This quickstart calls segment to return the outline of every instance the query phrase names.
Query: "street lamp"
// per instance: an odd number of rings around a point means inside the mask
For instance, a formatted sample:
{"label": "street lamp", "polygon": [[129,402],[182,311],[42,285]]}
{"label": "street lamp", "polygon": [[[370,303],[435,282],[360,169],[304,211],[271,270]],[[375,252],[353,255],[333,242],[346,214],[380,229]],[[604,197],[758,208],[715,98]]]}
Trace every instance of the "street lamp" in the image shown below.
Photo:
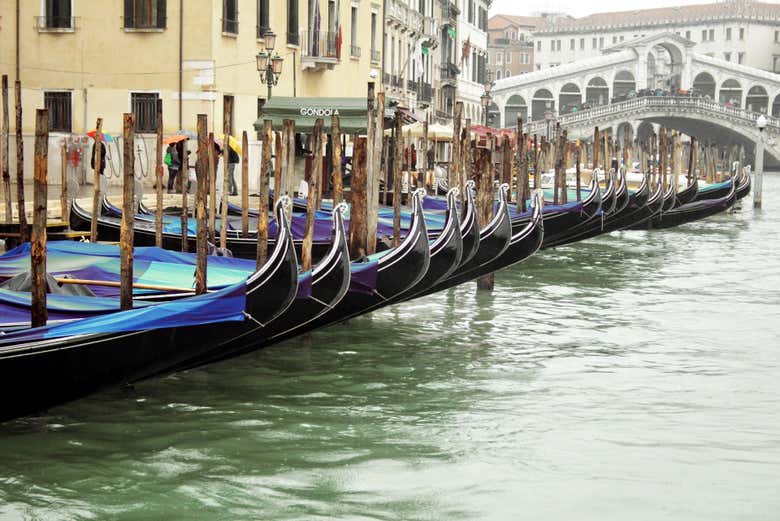
{"label": "street lamp", "polygon": [[[762,204],[762,185],[764,154],[764,130],[766,127],[768,122],[766,117],[762,114],[757,119],[756,123],[759,133],[756,149],[755,168],[754,206],[756,208],[761,208]],[[733,176],[731,182],[735,182]]]}
{"label": "street lamp", "polygon": [[282,67],[284,59],[277,53],[272,56],[275,44],[276,36],[270,29],[263,34],[263,41],[265,50],[260,52],[256,55],[257,70],[260,76],[261,84],[267,84],[268,88],[268,94],[267,99],[270,100],[272,93],[272,87],[277,85],[282,71]]}

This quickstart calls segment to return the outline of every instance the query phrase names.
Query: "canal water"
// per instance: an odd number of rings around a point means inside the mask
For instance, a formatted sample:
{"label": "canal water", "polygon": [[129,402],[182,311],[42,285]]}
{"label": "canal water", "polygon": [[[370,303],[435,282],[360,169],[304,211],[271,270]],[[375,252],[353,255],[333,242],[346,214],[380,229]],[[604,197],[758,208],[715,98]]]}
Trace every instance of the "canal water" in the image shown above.
{"label": "canal water", "polygon": [[133,390],[107,392],[50,411],[47,415],[0,425],[0,519],[181,519],[498,520],[517,519],[638,520],[777,520],[780,500],[780,176],[765,178],[764,211],[754,212],[750,197],[738,211],[663,232],[622,232],[536,255],[524,264],[499,274],[493,294],[476,294],[474,283],[386,310],[237,359],[137,385]]}

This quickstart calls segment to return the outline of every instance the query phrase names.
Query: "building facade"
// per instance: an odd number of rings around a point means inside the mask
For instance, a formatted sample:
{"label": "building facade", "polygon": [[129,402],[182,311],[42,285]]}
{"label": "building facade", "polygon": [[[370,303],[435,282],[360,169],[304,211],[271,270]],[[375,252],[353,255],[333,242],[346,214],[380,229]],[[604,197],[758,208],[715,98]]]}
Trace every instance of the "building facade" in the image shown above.
{"label": "building facade", "polygon": [[[17,76],[23,84],[23,133],[31,148],[35,109],[49,107],[52,146],[93,129],[97,118],[101,116],[105,133],[121,135],[123,112],[136,114],[136,130],[144,151],[140,165],[147,173],[154,162],[153,133],[156,123],[155,103],[162,99],[164,133],[196,129],[196,114],[208,113],[210,129],[221,133],[226,99],[232,102],[231,131],[237,135],[245,130],[255,135],[253,127],[261,104],[267,97],[267,86],[260,83],[255,56],[264,49],[263,36],[269,29],[277,35],[273,53],[283,58],[282,71],[272,96],[323,97],[365,97],[367,81],[375,81],[381,89],[383,6],[381,1],[313,0],[191,0],[180,0],[127,0],[107,2],[80,0],[19,1],[18,35],[15,1],[0,2],[0,73],[7,74],[12,85]],[[32,176],[32,154],[26,154],[26,172]]]}
{"label": "building facade", "polygon": [[485,86],[488,82],[487,65],[487,48],[488,14],[489,0],[458,0],[460,12],[457,22],[457,48],[459,52],[459,72],[457,78],[457,89],[456,100],[462,102],[464,107],[464,117],[471,120],[473,124],[485,123],[480,100],[485,91]]}
{"label": "building facade", "polygon": [[487,66],[494,79],[498,80],[516,75],[530,72],[534,70],[534,48],[532,38],[532,31],[544,21],[542,17],[525,17],[505,15],[495,15],[488,20],[488,62]]}
{"label": "building facade", "polygon": [[[599,13],[581,18],[550,16],[533,33],[535,49],[535,68],[539,70],[598,56],[623,43],[662,33],[671,32],[694,43],[696,52],[715,58],[772,72],[780,72],[780,5],[749,0],[727,0],[716,3],[620,12]],[[656,57],[660,67],[665,67],[669,60],[662,50],[657,50]],[[656,88],[660,85],[648,84],[647,88]]]}

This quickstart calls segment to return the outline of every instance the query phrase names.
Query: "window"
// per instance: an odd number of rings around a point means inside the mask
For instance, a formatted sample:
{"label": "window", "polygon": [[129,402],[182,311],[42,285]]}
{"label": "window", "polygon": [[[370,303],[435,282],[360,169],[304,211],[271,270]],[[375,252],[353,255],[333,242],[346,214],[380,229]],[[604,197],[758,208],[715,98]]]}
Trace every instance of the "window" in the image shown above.
{"label": "window", "polygon": [[685,34],[685,38],[689,40],[691,39],[691,32],[689,29]]}
{"label": "window", "polygon": [[238,21],[237,0],[223,0],[223,18],[222,31],[225,33],[234,34],[238,34]]}
{"label": "window", "polygon": [[540,64],[536,64],[536,69],[537,71],[542,69],[542,65]]}
{"label": "window", "polygon": [[777,31],[777,29],[774,33],[774,42],[776,43],[780,43],[780,31]]}
{"label": "window", "polygon": [[624,37],[622,34],[619,38],[619,41],[622,42],[624,41]]}
{"label": "window", "polygon": [[48,29],[59,29],[63,28],[68,29],[73,28],[73,25],[71,15],[71,0],[46,0],[45,9],[44,26]]}
{"label": "window", "polygon": [[467,0],[468,6],[468,12],[467,10],[468,16],[468,21],[470,24],[474,24],[475,19],[474,0]]}
{"label": "window", "polygon": [[507,52],[505,58],[505,63],[507,64],[511,64],[512,62],[512,54],[511,52]]}
{"label": "window", "polygon": [[604,44],[604,37],[600,37],[599,40],[599,48],[603,48]]}
{"label": "window", "polygon": [[49,130],[52,132],[72,132],[72,92],[56,91],[54,92],[44,92],[44,105],[49,113]]}
{"label": "window", "polygon": [[496,79],[498,80],[502,79],[502,72],[499,68],[496,72]]}
{"label": "window", "polygon": [[495,55],[495,61],[496,65],[501,65],[502,63],[503,57],[503,53],[499,52],[498,51]]}
{"label": "window", "polygon": [[159,98],[159,93],[131,93],[131,108],[135,118],[135,131],[139,133],[151,133],[156,132],[157,120],[157,101]]}
{"label": "window", "polygon": [[727,61],[731,61],[731,52],[725,52],[724,55],[724,59]]}
{"label": "window", "polygon": [[593,38],[592,41],[592,49],[596,49],[597,47],[597,38]]}
{"label": "window", "polygon": [[556,51],[561,51],[561,40],[557,40],[556,43]]}
{"label": "window", "polygon": [[575,50],[575,39],[570,39],[570,50]]}
{"label": "window", "polygon": [[613,36],[612,39],[612,43],[615,44],[617,43],[617,36]]}
{"label": "window", "polygon": [[[350,51],[352,57],[360,57],[360,50],[358,36],[359,38],[358,27],[358,7],[353,5],[351,8],[350,43]],[[393,44],[394,46],[394,39]]]}
{"label": "window", "polygon": [[542,47],[542,41],[540,40],[538,41],[537,42],[537,51],[541,51]]}
{"label": "window", "polygon": [[124,0],[124,28],[129,29],[151,29],[155,28],[162,29],[166,28],[166,10],[167,0]]}
{"label": "window", "polygon": [[585,40],[586,39],[582,38],[580,40],[580,50],[584,50],[585,48]]}
{"label": "window", "polygon": [[379,53],[377,49],[377,13],[372,11],[371,16],[371,32],[370,36],[371,50],[371,62],[379,62]]}
{"label": "window", "polygon": [[726,41],[730,41],[732,38],[732,29],[730,28],[726,28],[725,33],[725,37]]}
{"label": "window", "polygon": [[266,31],[270,30],[269,13],[269,0],[257,0],[257,37],[258,39],[262,38]]}
{"label": "window", "polygon": [[551,51],[555,51],[555,42],[554,40],[550,40],[550,49]]}
{"label": "window", "polygon": [[707,30],[702,30],[702,36],[701,41],[703,42],[707,41]]}
{"label": "window", "polygon": [[773,72],[780,72],[779,68],[778,67],[780,64],[780,56],[773,56]]}
{"label": "window", "polygon": [[507,78],[511,76],[512,75],[510,70],[508,69],[506,69],[504,75],[505,78]]}
{"label": "window", "polygon": [[713,29],[709,29],[708,40],[710,41],[714,41],[715,39],[715,30]]}
{"label": "window", "polygon": [[738,63],[743,65],[745,54],[744,52],[739,52],[738,55]]}
{"label": "window", "polygon": [[745,30],[744,28],[740,28],[739,31],[739,40],[744,40]]}
{"label": "window", "polygon": [[287,43],[291,45],[299,45],[299,36],[298,7],[298,0],[287,0]]}

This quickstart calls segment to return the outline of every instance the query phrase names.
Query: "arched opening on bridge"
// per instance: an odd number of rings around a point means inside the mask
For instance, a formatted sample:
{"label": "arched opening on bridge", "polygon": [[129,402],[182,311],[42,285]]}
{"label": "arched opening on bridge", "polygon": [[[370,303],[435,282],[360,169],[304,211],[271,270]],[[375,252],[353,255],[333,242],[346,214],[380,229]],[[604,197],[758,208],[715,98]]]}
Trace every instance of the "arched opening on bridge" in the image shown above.
{"label": "arched opening on bridge", "polygon": [[773,102],[772,109],[772,116],[776,117],[780,117],[780,95],[776,96]]}
{"label": "arched opening on bridge", "polygon": [[532,119],[536,121],[545,119],[545,112],[550,111],[554,116],[555,110],[555,100],[551,92],[546,89],[539,89],[534,94],[532,100]]}
{"label": "arched opening on bridge", "polygon": [[647,140],[651,138],[654,133],[654,127],[652,123],[648,121],[642,121],[639,126],[637,130],[637,138],[641,144],[646,144]]}
{"label": "arched opening on bridge", "polygon": [[516,124],[518,116],[521,116],[524,122],[527,122],[528,114],[528,108],[525,100],[522,96],[514,95],[508,99],[505,111],[505,126],[512,126]]}
{"label": "arched opening on bridge", "polygon": [[500,110],[496,103],[491,103],[488,109],[487,118],[487,126],[492,127],[498,127],[501,125],[500,116]]}
{"label": "arched opening on bridge", "polygon": [[581,108],[581,101],[582,101],[580,88],[575,83],[568,83],[562,87],[559,96],[559,110],[561,114],[565,114],[575,112]]}
{"label": "arched opening on bridge", "polygon": [[593,77],[588,83],[586,90],[586,102],[592,106],[602,105],[608,103],[609,99],[609,88],[607,83],[602,77]]}
{"label": "arched opening on bridge", "polygon": [[633,142],[634,137],[633,134],[633,127],[630,122],[625,122],[620,124],[617,128],[617,138],[618,144],[622,149],[626,142],[626,139],[629,143]]}
{"label": "arched opening on bridge", "polygon": [[630,71],[623,70],[616,73],[613,83],[613,98],[617,101],[622,101],[629,96],[629,94],[636,92],[636,84],[634,76]]}
{"label": "arched opening on bridge", "polygon": [[769,99],[766,89],[761,86],[753,86],[748,90],[746,101],[746,109],[753,112],[762,113],[766,114],[768,109]]}
{"label": "arched opening on bridge", "polygon": [[719,102],[723,104],[729,104],[737,107],[741,107],[742,93],[742,89],[740,83],[734,79],[726,79],[721,86],[719,97]]}
{"label": "arched opening on bridge", "polygon": [[695,76],[692,88],[697,91],[704,97],[709,97],[709,99],[715,99],[716,85],[715,81],[712,75],[706,72],[701,72]]}
{"label": "arched opening on bridge", "polygon": [[657,45],[648,53],[647,60],[647,87],[651,89],[667,89],[671,91],[675,91],[680,88],[683,63],[682,50],[671,42],[664,42]]}

